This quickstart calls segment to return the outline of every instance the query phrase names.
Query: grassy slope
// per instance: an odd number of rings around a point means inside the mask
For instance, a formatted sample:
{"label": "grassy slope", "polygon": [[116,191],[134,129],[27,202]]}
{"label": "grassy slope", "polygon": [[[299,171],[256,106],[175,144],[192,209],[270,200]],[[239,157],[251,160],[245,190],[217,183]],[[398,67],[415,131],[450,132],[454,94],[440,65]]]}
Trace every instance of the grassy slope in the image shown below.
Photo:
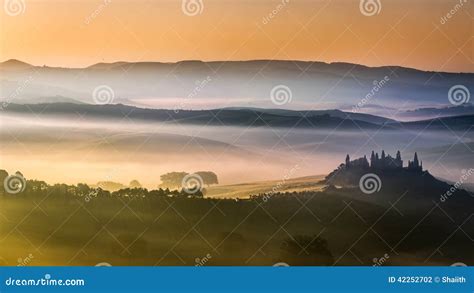
{"label": "grassy slope", "polygon": [[324,179],[324,175],[313,176],[303,177],[285,180],[273,180],[256,182],[239,184],[211,186],[206,191],[206,197],[219,198],[247,198],[251,195],[253,195],[272,192],[273,189],[276,192],[286,192],[315,191],[319,191],[325,186],[318,182]]}
{"label": "grassy slope", "polygon": [[[97,198],[87,202],[78,198],[47,197],[43,202],[41,198],[0,196],[0,265],[17,265],[17,259],[35,255],[30,265],[94,265],[101,262],[107,262],[113,265],[196,265],[196,260],[209,254],[213,257],[206,265],[271,265],[280,261],[295,265],[305,258],[304,252],[289,259],[281,256],[281,244],[291,235],[320,236],[327,240],[336,265],[373,265],[373,259],[389,254],[390,258],[385,265],[448,265],[455,262],[471,263],[474,259],[468,250],[472,243],[461,230],[456,230],[460,223],[451,222],[441,210],[437,209],[425,217],[430,206],[408,209],[412,202],[408,193],[396,206],[399,211],[357,199],[364,196],[349,192],[309,192],[285,198],[272,198],[266,202],[251,200],[186,199],[166,198],[143,199]],[[462,227],[471,236],[474,216]],[[274,183],[251,184],[252,188],[265,188]],[[441,248],[442,254],[429,255],[448,238]],[[302,180],[303,185],[308,182],[300,178],[291,183],[290,179],[287,188]],[[315,177],[309,180],[314,184]]]}

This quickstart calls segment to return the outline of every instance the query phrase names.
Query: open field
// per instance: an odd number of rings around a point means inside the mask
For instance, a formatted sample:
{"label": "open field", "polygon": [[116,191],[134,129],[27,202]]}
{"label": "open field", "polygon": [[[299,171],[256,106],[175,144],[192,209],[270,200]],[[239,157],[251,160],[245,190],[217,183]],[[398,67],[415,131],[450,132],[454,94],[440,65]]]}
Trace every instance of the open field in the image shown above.
{"label": "open field", "polygon": [[272,180],[230,185],[218,185],[209,187],[206,191],[206,196],[212,198],[247,198],[251,195],[255,195],[263,193],[278,192],[290,192],[313,191],[321,191],[324,186],[320,181],[324,179],[324,175],[317,175],[315,176],[311,176],[296,178],[277,180]]}

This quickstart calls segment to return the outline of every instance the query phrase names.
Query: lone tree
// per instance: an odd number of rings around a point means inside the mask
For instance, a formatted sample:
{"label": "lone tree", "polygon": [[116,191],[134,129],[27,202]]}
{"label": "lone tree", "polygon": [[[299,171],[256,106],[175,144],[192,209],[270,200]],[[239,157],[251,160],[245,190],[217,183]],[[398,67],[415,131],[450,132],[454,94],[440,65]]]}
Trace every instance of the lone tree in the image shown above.
{"label": "lone tree", "polygon": [[132,180],[129,184],[129,188],[141,188],[142,186],[139,182],[138,180]]}
{"label": "lone tree", "polygon": [[186,172],[169,172],[171,173],[167,173],[160,176],[161,182],[160,187],[169,188],[181,188],[183,178],[189,174]]}
{"label": "lone tree", "polygon": [[199,171],[195,173],[195,174],[199,175],[202,179],[204,184],[207,186],[209,186],[215,184],[219,184],[217,175],[213,172],[209,171]]}
{"label": "lone tree", "polygon": [[9,174],[8,173],[6,170],[0,169],[0,190],[3,194],[4,190],[4,181],[6,177],[8,177]]}

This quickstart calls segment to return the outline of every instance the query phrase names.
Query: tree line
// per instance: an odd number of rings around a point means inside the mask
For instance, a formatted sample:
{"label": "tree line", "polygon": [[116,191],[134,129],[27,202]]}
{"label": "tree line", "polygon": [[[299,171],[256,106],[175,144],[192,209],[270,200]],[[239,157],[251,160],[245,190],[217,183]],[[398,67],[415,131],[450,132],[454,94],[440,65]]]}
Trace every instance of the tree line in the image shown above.
{"label": "tree line", "polygon": [[[128,198],[138,198],[169,197],[192,198],[204,198],[204,188],[197,189],[190,192],[180,185],[170,185],[173,189],[166,187],[150,190],[142,187],[140,183],[136,180],[131,181],[128,187],[113,191],[106,190],[99,186],[92,187],[84,183],[79,183],[76,185],[71,185],[62,183],[50,185],[44,181],[38,180],[26,180],[20,172],[9,175],[7,171],[0,169],[0,194],[5,195],[12,195],[35,196],[39,195],[64,196],[75,196],[83,198],[87,201],[97,197],[108,197],[113,198],[117,197]],[[213,182],[217,182],[217,176],[215,176],[203,174],[205,179],[204,183],[209,185]]]}
{"label": "tree line", "polygon": [[180,172],[172,172],[164,174],[160,176],[161,183],[159,187],[166,188],[179,188],[183,186],[183,181],[186,180],[186,177],[191,175],[195,177],[202,185],[209,187],[210,185],[219,184],[218,177],[214,172],[208,171],[199,171],[194,173]]}

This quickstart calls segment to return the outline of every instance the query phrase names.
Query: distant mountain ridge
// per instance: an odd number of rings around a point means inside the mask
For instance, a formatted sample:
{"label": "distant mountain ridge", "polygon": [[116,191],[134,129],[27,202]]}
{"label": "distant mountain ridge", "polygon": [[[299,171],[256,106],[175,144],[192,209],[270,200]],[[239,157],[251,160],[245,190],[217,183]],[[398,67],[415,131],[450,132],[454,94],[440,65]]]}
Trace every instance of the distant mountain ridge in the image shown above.
{"label": "distant mountain ridge", "polygon": [[[48,104],[59,103],[80,104],[84,104],[83,102],[62,96],[41,96],[43,97],[31,98],[18,98],[14,101],[18,104]],[[8,99],[0,99],[0,102],[4,102],[9,103]]]}
{"label": "distant mountain ridge", "polygon": [[0,67],[1,69],[14,70],[18,70],[30,68],[35,66],[19,60],[15,59],[10,59],[0,63]]}
{"label": "distant mountain ridge", "polygon": [[443,117],[455,116],[466,115],[474,115],[474,104],[470,103],[467,103],[463,105],[444,107],[440,107],[418,108],[418,109],[401,112],[398,116],[405,118],[415,119],[417,120],[434,118]]}
{"label": "distant mountain ridge", "polygon": [[[269,96],[273,88],[279,85],[284,85],[291,89],[291,98],[288,103],[277,107],[287,109],[336,109],[344,105],[357,105],[373,91],[378,80],[388,80],[360,109],[371,111],[374,105],[395,108],[420,108],[429,105],[450,105],[446,94],[453,85],[460,84],[474,92],[474,73],[462,73],[430,72],[396,66],[370,67],[362,65],[338,62],[331,63],[304,61],[266,60],[236,61],[213,61],[209,62],[195,61],[184,61],[172,63],[148,62],[128,62],[100,63],[84,68],[66,68],[42,66],[33,66],[17,60],[10,60],[0,64],[0,72],[2,84],[0,93],[3,98],[14,96],[32,99],[43,96],[63,96],[86,103],[93,103],[92,93],[97,86],[106,85],[112,89],[116,99],[135,101],[154,108],[167,108],[177,98],[193,97],[187,100],[189,109],[207,108],[242,107],[275,108]],[[19,83],[31,77],[31,82],[18,93],[14,95]],[[210,80],[204,87],[199,84],[206,79]]]}
{"label": "distant mountain ridge", "polygon": [[[422,70],[413,68],[398,66],[380,66],[372,67],[360,64],[344,62],[331,62],[313,61],[291,60],[281,60],[259,59],[251,59],[251,60],[213,61],[189,60],[185,60],[174,62],[146,61],[141,61],[137,62],[129,61],[100,62],[84,67],[65,67],[44,65],[43,68],[58,69],[112,69],[125,66],[136,66],[134,65],[142,66],[163,65],[167,65],[169,66],[179,64],[203,64],[207,63],[209,64],[232,63],[269,63],[273,62],[278,63],[291,63],[300,65],[309,64],[317,64],[334,65],[342,67],[347,67],[356,66],[362,68],[399,68],[417,71],[424,71]],[[12,69],[22,67],[40,67],[17,59],[8,59],[0,63],[0,67],[3,69]]]}

